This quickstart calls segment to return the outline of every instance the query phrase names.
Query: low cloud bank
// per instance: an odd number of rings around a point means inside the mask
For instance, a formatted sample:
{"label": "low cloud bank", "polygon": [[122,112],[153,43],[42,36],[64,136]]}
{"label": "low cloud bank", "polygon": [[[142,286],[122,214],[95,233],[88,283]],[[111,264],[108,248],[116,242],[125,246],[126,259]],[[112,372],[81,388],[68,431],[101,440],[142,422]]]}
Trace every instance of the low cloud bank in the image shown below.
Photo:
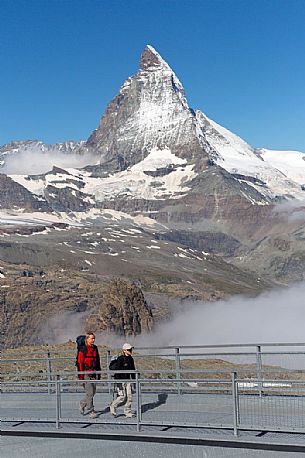
{"label": "low cloud bank", "polygon": [[189,302],[184,304],[184,310],[179,312],[169,321],[160,325],[152,334],[139,337],[135,339],[135,345],[150,345],[154,346],[173,345],[208,345],[240,343],[244,344],[248,343],[305,342],[305,281],[286,289],[274,290],[254,298],[247,298],[239,296],[233,297],[226,301],[221,301],[214,303]]}
{"label": "low cloud bank", "polygon": [[287,222],[296,222],[300,221],[301,222],[305,221],[305,197],[304,200],[295,200],[297,199],[292,200],[276,205],[274,209],[274,213],[277,214],[284,216],[287,220]]}
{"label": "low cloud bank", "polygon": [[70,312],[66,311],[60,313],[56,316],[52,318],[46,323],[42,327],[39,334],[40,334],[42,341],[52,344],[64,343],[70,340],[75,341],[77,336],[84,333],[82,328],[82,324],[85,320],[89,312]]}
{"label": "low cloud bank", "polygon": [[[226,301],[219,301],[214,303],[196,302],[184,302],[182,310],[180,302],[173,306],[173,318],[159,325],[152,333],[132,338],[127,338],[106,333],[97,334],[97,343],[107,345],[113,348],[120,348],[126,339],[135,346],[166,346],[231,344],[274,343],[280,342],[287,343],[300,343],[305,342],[305,281],[285,289],[274,290],[254,298],[235,296]],[[44,330],[44,337],[51,343],[65,342],[70,339],[75,341],[76,336],[84,332],[82,325],[88,312],[76,313],[67,312],[51,320]]]}
{"label": "low cloud bank", "polygon": [[22,152],[13,154],[7,157],[5,165],[0,169],[0,173],[4,173],[8,175],[32,175],[45,173],[51,170],[55,166],[62,168],[81,168],[87,165],[97,164],[99,161],[97,157],[88,153],[83,155],[72,153],[63,153],[55,149],[49,152],[43,152],[38,148],[34,148]]}

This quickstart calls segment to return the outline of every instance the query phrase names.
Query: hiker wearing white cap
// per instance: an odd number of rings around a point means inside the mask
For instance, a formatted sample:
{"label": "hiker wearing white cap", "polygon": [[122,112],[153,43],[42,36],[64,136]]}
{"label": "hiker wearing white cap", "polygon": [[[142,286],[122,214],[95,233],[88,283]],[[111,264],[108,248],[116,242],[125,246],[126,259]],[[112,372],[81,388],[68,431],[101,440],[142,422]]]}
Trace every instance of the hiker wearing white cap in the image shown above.
{"label": "hiker wearing white cap", "polygon": [[[131,410],[132,398],[132,391],[131,382],[125,382],[120,383],[116,383],[116,391],[117,395],[116,399],[111,402],[110,407],[110,411],[113,416],[116,416],[116,411],[119,406],[124,406],[124,411],[125,417],[132,417],[133,415]],[[122,347],[122,354],[115,361],[110,368],[112,370],[124,371],[129,370],[135,370],[134,360],[132,356],[132,351],[133,347],[129,343],[125,343]],[[122,380],[135,379],[135,373],[121,373],[117,372],[113,377],[117,380]]]}

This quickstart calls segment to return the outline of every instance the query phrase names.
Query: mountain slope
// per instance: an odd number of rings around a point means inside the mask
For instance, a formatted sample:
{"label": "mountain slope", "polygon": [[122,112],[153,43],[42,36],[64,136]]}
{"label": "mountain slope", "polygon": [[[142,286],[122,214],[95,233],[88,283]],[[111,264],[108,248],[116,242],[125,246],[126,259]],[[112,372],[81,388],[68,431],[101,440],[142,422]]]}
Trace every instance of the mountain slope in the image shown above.
{"label": "mountain slope", "polygon": [[[237,136],[208,118],[198,110],[196,113],[197,117],[205,136],[210,144],[215,150],[217,154],[213,158],[216,164],[227,170],[230,174],[244,182],[246,182],[257,189],[260,193],[273,199],[277,197],[284,198],[291,198],[304,199],[305,195],[304,191],[300,185],[303,184],[305,176],[305,162],[301,162],[305,154],[298,152],[274,152],[252,148],[247,143]],[[297,166],[299,173],[294,173]]]}

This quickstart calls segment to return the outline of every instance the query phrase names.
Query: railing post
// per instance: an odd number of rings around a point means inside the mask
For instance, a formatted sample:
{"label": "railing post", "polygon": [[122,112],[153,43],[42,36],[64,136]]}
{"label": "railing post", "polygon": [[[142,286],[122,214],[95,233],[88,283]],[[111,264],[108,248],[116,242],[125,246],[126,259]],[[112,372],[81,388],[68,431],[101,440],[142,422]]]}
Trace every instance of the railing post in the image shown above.
{"label": "railing post", "polygon": [[261,346],[259,345],[257,345],[256,350],[256,361],[257,371],[258,389],[259,395],[261,398],[262,394],[262,363]]}
{"label": "railing post", "polygon": [[176,370],[177,388],[177,392],[179,396],[181,393],[181,385],[180,381],[181,377],[181,368],[180,355],[180,351],[179,347],[176,347],[175,350],[175,358]]}
{"label": "railing post", "polygon": [[232,387],[233,408],[233,428],[234,436],[238,436],[239,416],[239,405],[238,392],[237,377],[237,373],[232,371],[231,375]]}
{"label": "railing post", "polygon": [[60,427],[61,409],[61,396],[60,381],[60,377],[57,373],[56,378],[55,386],[56,402],[56,429],[59,429]]}
{"label": "railing post", "polygon": [[60,386],[59,393],[59,418],[61,418],[62,414],[62,397],[61,393],[63,392],[63,388],[62,377],[63,376],[59,375],[59,382]]}
{"label": "railing post", "polygon": [[141,400],[140,389],[139,374],[137,371],[135,375],[136,377],[136,416],[137,432],[140,432],[141,428],[142,413],[141,410]]}
{"label": "railing post", "polygon": [[[111,350],[108,349],[106,353],[106,363],[107,379],[110,380],[111,377],[109,369],[109,365],[111,360]],[[108,393],[111,394],[111,390],[113,389],[112,385],[109,381],[108,383]]]}
{"label": "railing post", "polygon": [[52,390],[51,389],[52,384],[51,383],[52,377],[51,373],[52,374],[51,357],[50,351],[48,351],[47,354],[47,370],[48,390],[48,394],[51,394]]}

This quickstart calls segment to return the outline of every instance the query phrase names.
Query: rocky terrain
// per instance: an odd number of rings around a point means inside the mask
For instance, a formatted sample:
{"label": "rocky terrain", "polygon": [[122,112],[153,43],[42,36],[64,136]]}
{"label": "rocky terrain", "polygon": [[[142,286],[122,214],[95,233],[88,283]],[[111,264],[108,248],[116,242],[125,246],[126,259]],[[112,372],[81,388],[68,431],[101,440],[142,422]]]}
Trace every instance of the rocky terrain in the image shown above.
{"label": "rocky terrain", "polygon": [[72,339],[79,333],[89,328],[99,331],[112,331],[122,335],[133,335],[152,329],[153,323],[170,317],[175,311],[175,301],[192,300],[214,301],[235,294],[255,295],[273,285],[272,279],[260,279],[252,273],[241,270],[226,262],[219,256],[202,252],[168,240],[154,239],[151,233],[135,227],[125,226],[91,227],[90,231],[58,225],[40,227],[35,225],[31,232],[28,226],[16,228],[15,234],[11,226],[3,230],[0,241],[0,258],[7,261],[0,264],[0,311],[1,347],[16,346],[23,344],[60,341],[68,337]]}
{"label": "rocky terrain", "polygon": [[53,269],[39,270],[35,267],[23,266],[17,267],[1,266],[1,277],[6,272],[6,284],[0,295],[0,326],[1,330],[0,339],[1,347],[17,347],[25,343],[31,344],[64,340],[66,336],[72,337],[76,334],[90,330],[101,332],[115,332],[119,335],[126,336],[134,336],[152,328],[153,322],[152,313],[145,300],[141,289],[133,283],[120,279],[109,280],[86,273],[76,272],[71,269],[65,273],[63,269]]}

